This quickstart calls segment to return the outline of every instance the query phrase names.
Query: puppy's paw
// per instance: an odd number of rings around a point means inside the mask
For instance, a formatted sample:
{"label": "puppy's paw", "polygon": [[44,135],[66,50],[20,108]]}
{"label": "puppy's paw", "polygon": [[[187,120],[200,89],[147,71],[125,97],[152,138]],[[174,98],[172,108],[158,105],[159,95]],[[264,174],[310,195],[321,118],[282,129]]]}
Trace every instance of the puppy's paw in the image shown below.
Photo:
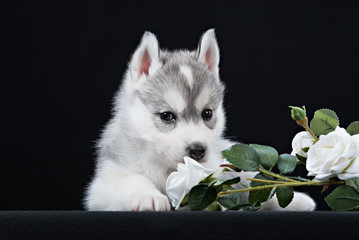
{"label": "puppy's paw", "polygon": [[316,207],[316,204],[314,200],[308,195],[304,193],[300,192],[294,192],[294,197],[292,201],[285,209],[287,211],[314,211]]}
{"label": "puppy's paw", "polygon": [[169,211],[171,210],[171,206],[168,198],[164,195],[160,193],[156,193],[154,194],[141,194],[135,197],[135,198],[132,205],[132,210],[135,211]]}
{"label": "puppy's paw", "polygon": [[265,206],[260,209],[263,211],[314,211],[316,207],[316,204],[314,200],[308,195],[304,193],[300,192],[294,192],[294,198],[293,198],[291,203],[285,208],[281,208],[278,203],[277,199],[273,197]]}

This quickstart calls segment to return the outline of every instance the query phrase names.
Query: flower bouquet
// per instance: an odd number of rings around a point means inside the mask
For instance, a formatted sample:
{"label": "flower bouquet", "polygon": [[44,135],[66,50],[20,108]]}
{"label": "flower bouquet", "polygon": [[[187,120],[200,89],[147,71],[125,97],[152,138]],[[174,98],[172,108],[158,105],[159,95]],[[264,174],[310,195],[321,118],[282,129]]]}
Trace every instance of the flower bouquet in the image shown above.
{"label": "flower bouquet", "polygon": [[[359,121],[352,122],[346,129],[339,127],[339,119],[334,111],[327,109],[322,109],[315,111],[314,116],[310,123],[306,115],[305,107],[291,107],[291,117],[306,130],[297,134],[292,141],[292,154],[278,154],[277,150],[272,147],[258,144],[236,144],[221,152],[225,163],[219,166],[218,170],[207,169],[198,162],[186,157],[183,163],[178,164],[178,171],[173,173],[168,177],[166,185],[168,195],[175,209],[188,208],[193,211],[204,210],[216,211],[231,210],[244,210],[255,211],[265,207],[272,197],[276,195],[279,206],[283,208],[287,207],[293,199],[295,187],[310,186],[322,187],[322,191],[326,191],[330,185],[338,185],[325,199],[326,203],[335,211],[348,211],[359,210]],[[297,165],[304,165],[308,172],[307,177],[291,176]],[[234,174],[239,172],[245,173],[254,172],[244,179]]]}

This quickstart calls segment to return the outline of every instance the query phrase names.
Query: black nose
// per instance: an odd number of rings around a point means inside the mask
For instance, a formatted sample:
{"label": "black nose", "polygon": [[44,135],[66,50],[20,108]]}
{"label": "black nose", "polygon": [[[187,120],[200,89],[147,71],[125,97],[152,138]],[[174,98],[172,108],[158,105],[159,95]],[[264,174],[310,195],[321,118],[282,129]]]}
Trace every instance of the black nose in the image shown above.
{"label": "black nose", "polygon": [[194,144],[190,144],[188,148],[187,148],[189,156],[190,157],[193,159],[198,161],[198,160],[202,159],[205,154],[205,148],[202,144],[196,143],[192,143]]}

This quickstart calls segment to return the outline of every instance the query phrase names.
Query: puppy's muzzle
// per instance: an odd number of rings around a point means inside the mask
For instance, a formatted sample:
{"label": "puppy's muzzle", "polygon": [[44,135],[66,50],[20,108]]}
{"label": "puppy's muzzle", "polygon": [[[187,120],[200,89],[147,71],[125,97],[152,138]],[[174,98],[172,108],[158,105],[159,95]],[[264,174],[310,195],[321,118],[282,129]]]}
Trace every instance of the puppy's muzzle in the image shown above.
{"label": "puppy's muzzle", "polygon": [[204,157],[206,148],[202,144],[198,143],[193,143],[188,146],[187,150],[189,157],[190,157],[195,160],[199,161],[200,160]]}

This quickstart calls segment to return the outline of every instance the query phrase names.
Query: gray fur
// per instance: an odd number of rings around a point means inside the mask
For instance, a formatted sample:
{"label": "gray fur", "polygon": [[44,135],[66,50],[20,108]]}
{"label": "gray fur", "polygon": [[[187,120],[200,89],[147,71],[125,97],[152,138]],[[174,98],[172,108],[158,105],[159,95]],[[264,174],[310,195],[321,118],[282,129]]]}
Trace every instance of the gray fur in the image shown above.
{"label": "gray fur", "polygon": [[[171,123],[164,123],[159,119],[159,115],[164,108],[167,111],[173,112],[177,115],[178,121],[187,122],[192,122],[197,123],[202,120],[201,113],[205,109],[210,109],[214,112],[212,119],[204,123],[211,129],[215,128],[216,120],[216,116],[215,111],[222,103],[224,89],[224,85],[210,72],[205,64],[198,62],[198,61],[194,52],[184,51],[169,52],[163,51],[160,55],[163,66],[154,76],[148,78],[143,84],[143,86],[137,93],[143,103],[147,105],[151,110],[154,116],[154,123],[157,128],[162,131],[170,131],[176,126],[177,122]],[[180,93],[187,102],[187,107],[183,112],[177,113],[171,108],[163,97],[165,92],[170,90],[174,90]],[[204,109],[198,109],[193,105],[204,88],[209,88],[210,92],[209,101]],[[191,87],[185,77],[180,71],[180,66],[182,66],[185,65],[191,68],[194,81]]]}

